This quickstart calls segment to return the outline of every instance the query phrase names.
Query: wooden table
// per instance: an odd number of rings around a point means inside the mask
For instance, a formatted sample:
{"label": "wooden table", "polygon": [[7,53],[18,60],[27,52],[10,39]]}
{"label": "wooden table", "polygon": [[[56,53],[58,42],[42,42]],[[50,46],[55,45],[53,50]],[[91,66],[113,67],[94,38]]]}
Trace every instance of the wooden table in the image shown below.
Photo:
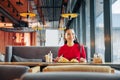
{"label": "wooden table", "polygon": [[0,62],[0,65],[19,65],[32,66],[36,66],[40,65],[40,62]]}
{"label": "wooden table", "polygon": [[50,66],[63,65],[97,65],[95,66],[99,65],[106,66],[110,66],[116,69],[120,70],[120,63],[105,63],[99,64],[101,63],[97,64],[85,63],[54,63],[40,62],[0,62],[0,65],[19,65],[32,66],[38,66],[43,67]]}
{"label": "wooden table", "polygon": [[106,65],[111,66],[113,65],[120,66],[120,63],[100,63],[96,64],[86,63],[56,63],[52,62],[54,63],[42,62],[0,62],[0,65],[20,65],[33,66],[46,66],[44,65],[48,66],[49,64],[49,66],[62,65],[104,65],[102,66]]}

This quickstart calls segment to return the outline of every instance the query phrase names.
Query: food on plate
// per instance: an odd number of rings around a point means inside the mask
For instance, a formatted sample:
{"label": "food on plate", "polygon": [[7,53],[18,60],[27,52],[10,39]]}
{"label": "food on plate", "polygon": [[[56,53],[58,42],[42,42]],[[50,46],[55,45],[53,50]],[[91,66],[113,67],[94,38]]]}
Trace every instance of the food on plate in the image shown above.
{"label": "food on plate", "polygon": [[69,60],[64,57],[61,56],[58,61],[59,62],[69,62]]}

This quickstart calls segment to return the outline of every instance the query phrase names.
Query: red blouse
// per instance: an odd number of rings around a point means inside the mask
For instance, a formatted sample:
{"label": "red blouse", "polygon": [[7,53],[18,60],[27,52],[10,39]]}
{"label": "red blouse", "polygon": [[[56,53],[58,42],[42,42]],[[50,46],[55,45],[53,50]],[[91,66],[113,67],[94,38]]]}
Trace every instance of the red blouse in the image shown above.
{"label": "red blouse", "polygon": [[80,45],[79,44],[75,44],[72,46],[68,46],[65,44],[61,47],[60,48],[58,52],[58,57],[62,56],[68,59],[69,60],[73,59],[74,58],[78,60],[80,60],[81,57],[86,59],[86,53],[83,45],[78,46]]}

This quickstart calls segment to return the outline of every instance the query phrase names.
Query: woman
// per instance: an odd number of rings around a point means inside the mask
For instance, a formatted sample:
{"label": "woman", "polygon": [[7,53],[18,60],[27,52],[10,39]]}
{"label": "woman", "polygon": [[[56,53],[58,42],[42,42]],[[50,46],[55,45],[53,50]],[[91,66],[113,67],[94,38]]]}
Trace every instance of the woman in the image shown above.
{"label": "woman", "polygon": [[86,62],[86,55],[85,50],[83,45],[79,45],[79,43],[78,43],[76,38],[75,35],[74,30],[70,28],[66,28],[68,29],[65,29],[64,35],[65,43],[63,46],[61,46],[58,52],[58,57],[56,58],[57,62],[59,60],[61,56],[69,60],[70,61],[73,59],[75,59],[79,61],[80,62]]}

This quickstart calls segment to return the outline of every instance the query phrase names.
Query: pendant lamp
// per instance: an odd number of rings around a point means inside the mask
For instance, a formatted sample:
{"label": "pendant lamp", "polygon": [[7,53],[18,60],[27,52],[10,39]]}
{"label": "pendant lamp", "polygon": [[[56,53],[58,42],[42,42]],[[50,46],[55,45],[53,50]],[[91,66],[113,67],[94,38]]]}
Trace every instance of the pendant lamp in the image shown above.
{"label": "pendant lamp", "polygon": [[27,12],[20,13],[20,16],[24,17],[29,18],[35,17],[37,15],[34,13],[30,12],[29,7],[29,0],[28,1],[28,8]]}
{"label": "pendant lamp", "polygon": [[71,8],[71,0],[70,0],[69,9],[70,11],[68,13],[64,13],[60,15],[62,16],[60,17],[67,18],[70,20],[73,18],[75,18],[79,15],[76,13],[72,13]]}

